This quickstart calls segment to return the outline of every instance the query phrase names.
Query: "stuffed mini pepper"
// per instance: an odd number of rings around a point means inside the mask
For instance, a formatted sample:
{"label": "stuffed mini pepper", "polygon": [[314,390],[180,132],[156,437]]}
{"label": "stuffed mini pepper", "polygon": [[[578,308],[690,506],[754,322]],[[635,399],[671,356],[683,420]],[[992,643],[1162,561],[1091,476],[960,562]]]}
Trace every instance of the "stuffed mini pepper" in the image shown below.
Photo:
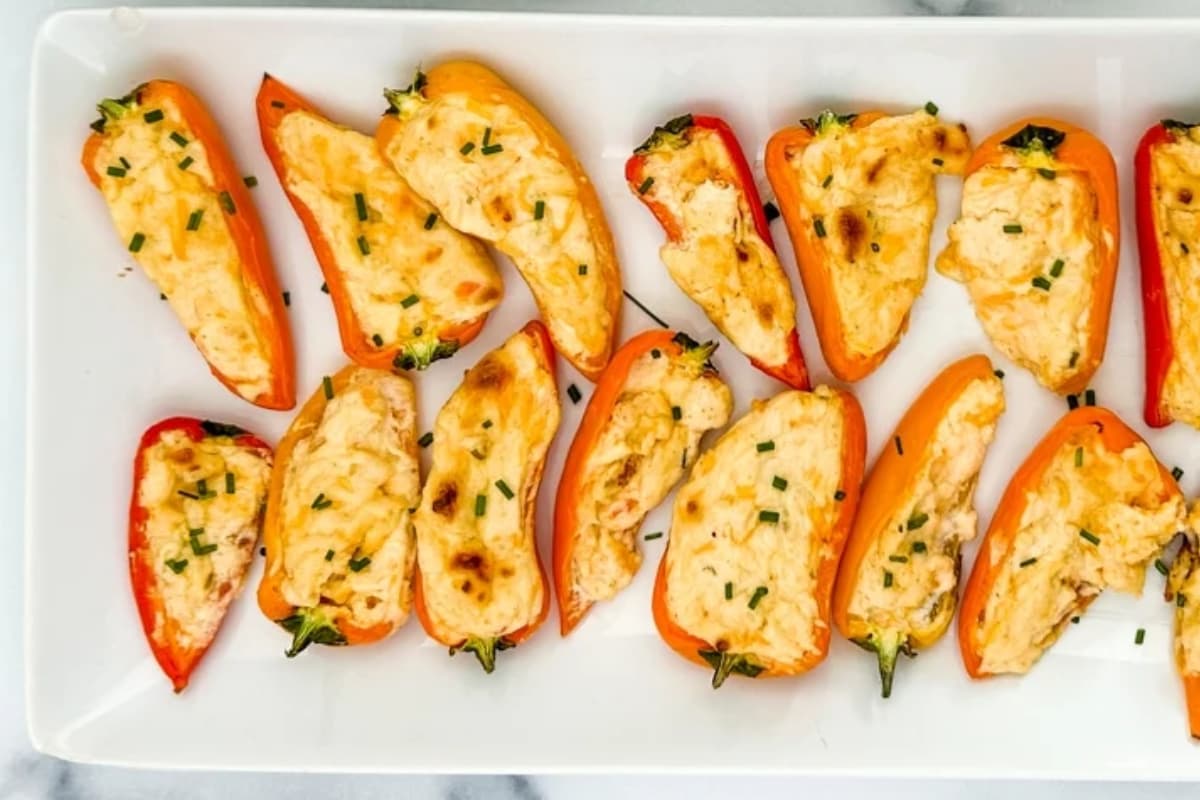
{"label": "stuffed mini pepper", "polygon": [[795,326],[796,308],[789,281],[776,255],[764,211],[749,167],[731,128],[718,117],[684,115],[659,126],[627,161],[625,175],[630,190],[651,210],[668,235],[659,253],[672,279],[693,300],[698,303],[718,329],[761,370],[797,389],[808,389],[808,377]]}
{"label": "stuffed mini pepper", "polygon": [[908,324],[909,314],[926,281],[930,237],[937,209],[935,179],[938,174],[962,175],[970,152],[966,127],[940,121],[933,103],[914,113],[896,116],[875,112],[839,116],[830,111],[779,131],[768,141],[765,158],[767,175],[788,228],[823,353],[832,373],[846,381],[858,381],[879,366],[899,341]]}
{"label": "stuffed mini pepper", "polygon": [[1200,428],[1200,291],[1196,279],[1200,265],[1200,223],[1196,214],[1200,206],[1200,127],[1166,119],[1150,128],[1139,143],[1135,158],[1135,194],[1145,331],[1145,421],[1153,427],[1162,427],[1176,419]]}
{"label": "stuffed mini pepper", "polygon": [[549,613],[550,589],[537,549],[535,529],[536,500],[548,450],[560,420],[552,345],[541,322],[531,322],[470,369],[437,416],[432,436],[432,463],[415,518],[418,541],[417,614],[428,635],[455,651],[472,651],[485,671],[493,672],[497,652],[519,645],[535,632]]}
{"label": "stuffed mini pepper", "polygon": [[709,359],[716,343],[701,345],[681,333],[655,329],[635,336],[618,350],[598,382],[568,453],[556,499],[553,561],[562,635],[571,632],[594,602],[610,599],[628,585],[640,567],[642,558],[636,536],[644,517],[664,499],[696,456],[703,434],[726,423],[732,410],[732,394]]}
{"label": "stuffed mini pepper", "polygon": [[949,227],[947,248],[937,258],[937,270],[966,286],[984,330],[1000,351],[1033,374],[1040,384],[1060,394],[1077,393],[1085,387],[1103,359],[1119,251],[1117,180],[1112,156],[1102,142],[1076,126],[1050,119],[1034,118],[1012,124],[983,142],[967,165],[960,218]]}
{"label": "stuffed mini pepper", "polygon": [[132,588],[146,638],[159,665],[178,693],[188,685],[189,677],[215,637],[231,602],[240,592],[253,557],[272,467],[272,452],[264,442],[234,426],[176,416],[155,424],[142,436],[135,459],[128,534],[128,556]]}
{"label": "stuffed mini pepper", "polygon": [[472,62],[448,62],[418,76],[409,88],[384,92],[390,105],[375,134],[382,154],[418,194],[427,199],[450,226],[490,243],[510,257],[529,286],[557,350],[592,381],[608,362],[614,345],[621,299],[621,279],[612,238],[594,187],[562,136],[524,97],[487,68]]}
{"label": "stuffed mini pepper", "polygon": [[937,642],[948,627],[956,608],[962,544],[975,537],[977,516],[973,503],[974,491],[986,452],[1005,404],[1002,385],[987,358],[978,354],[949,365],[916,399],[884,447],[865,484],[850,539],[840,565],[833,603],[833,618],[843,636],[877,654],[884,698],[889,697],[898,653],[912,654]]}
{"label": "stuffed mini pepper", "polygon": [[503,292],[501,279],[482,245],[444,223],[431,205],[417,195],[382,157],[373,138],[327,120],[314,106],[273,77],[265,75],[256,102],[263,145],[282,185],[305,228],[320,265],[337,317],[344,352],[358,364],[375,368],[423,369],[436,359],[449,357],[478,334],[489,311],[499,303]]}
{"label": "stuffed mini pepper", "polygon": [[350,365],[323,381],[295,418],[277,449],[277,463],[271,483],[264,526],[266,563],[257,598],[262,612],[293,636],[285,655],[292,658],[313,643],[328,645],[362,645],[383,639],[406,622],[410,607],[415,552],[412,514],[419,497],[415,394],[412,384],[402,375]]}
{"label": "stuffed mini pepper", "polygon": [[216,377],[234,393],[264,408],[289,409],[295,404],[293,351],[289,327],[262,226],[243,180],[212,117],[189,89],[170,81],[156,80],[141,85],[124,98],[102,100],[100,113],[81,155],[84,169],[107,203],[118,236],[171,306]]}
{"label": "stuffed mini pepper", "polygon": [[977,679],[1000,673],[1026,673],[1075,618],[1106,588],[1137,595],[1141,592],[1148,564],[1184,525],[1185,507],[1177,484],[1140,437],[1110,411],[1086,405],[1066,414],[1045,436],[1014,475],[997,508],[979,552],[963,596],[958,632],[960,649],[968,675]]}
{"label": "stuffed mini pepper", "polygon": [[813,668],[826,656],[830,635],[830,605],[837,565],[855,513],[863,470],[865,435],[863,416],[856,400],[847,392],[820,387],[811,392],[787,391],[757,404],[700,457],[676,498],[670,538],[657,575],[652,604],[654,620],[663,640],[682,656],[713,671],[712,687],[717,688],[733,673],[748,677],[794,675]]}
{"label": "stuffed mini pepper", "polygon": [[1200,523],[1200,509],[1193,506],[1188,522],[1188,527],[1182,547],[1171,566],[1165,596],[1175,606],[1175,661],[1183,682],[1189,730],[1192,737],[1200,740],[1200,539],[1196,538]]}

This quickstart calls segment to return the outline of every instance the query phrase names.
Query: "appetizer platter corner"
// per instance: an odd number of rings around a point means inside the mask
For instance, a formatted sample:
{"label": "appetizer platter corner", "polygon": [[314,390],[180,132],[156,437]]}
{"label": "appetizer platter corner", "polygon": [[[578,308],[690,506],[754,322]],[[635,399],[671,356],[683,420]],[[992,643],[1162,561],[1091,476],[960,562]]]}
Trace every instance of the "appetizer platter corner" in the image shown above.
{"label": "appetizer platter corner", "polygon": [[882,775],[1200,779],[1200,516],[1190,505],[1200,489],[1200,333],[1198,329],[1200,124],[1200,83],[1195,21],[728,19],[410,11],[122,9],[56,14],[36,39],[30,106],[26,638],[28,722],[37,749],[75,761],[159,767],[393,772],[756,771]]}

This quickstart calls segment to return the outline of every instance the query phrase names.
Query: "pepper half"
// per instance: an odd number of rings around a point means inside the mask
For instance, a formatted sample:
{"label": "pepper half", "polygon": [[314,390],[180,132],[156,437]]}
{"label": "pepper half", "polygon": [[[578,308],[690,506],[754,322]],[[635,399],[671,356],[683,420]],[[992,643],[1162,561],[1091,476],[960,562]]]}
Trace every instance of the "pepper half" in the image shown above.
{"label": "pepper half", "polygon": [[654,215],[668,236],[659,253],[675,283],[705,310],[706,315],[757,368],[797,390],[809,388],[808,376],[795,325],[796,308],[789,281],[776,255],[765,212],[746,158],[731,128],[721,118],[687,114],[659,125],[626,162],[625,177],[630,190]]}
{"label": "pepper half", "polygon": [[152,425],[142,436],[135,456],[128,528],[128,555],[131,584],[142,626],[155,659],[179,693],[186,687],[190,676],[215,637],[232,601],[240,592],[254,555],[272,462],[271,449],[265,442],[235,426],[187,417],[172,417]]}
{"label": "pepper half", "polygon": [[82,164],[90,180],[105,197],[116,229],[132,255],[168,301],[216,377],[225,387],[258,406],[273,409],[290,409],[295,405],[294,358],[290,329],[263,228],[252,199],[217,126],[199,99],[180,83],[153,79],[119,99],[105,99],[98,105],[101,113],[83,147]]}
{"label": "pepper half", "polygon": [[556,496],[553,548],[553,568],[562,635],[568,635],[595,602],[612,598],[632,580],[643,560],[637,544],[637,532],[647,513],[661,503],[698,452],[700,439],[706,431],[725,425],[732,409],[732,396],[709,359],[716,348],[716,343],[699,344],[683,333],[653,329],[634,336],[616,352],[600,378],[568,452]]}
{"label": "pepper half", "polygon": [[433,207],[418,196],[380,155],[374,138],[329,121],[310,102],[270,75],[265,75],[255,101],[263,146],[284,190],[303,225],[318,260],[336,314],[343,350],[353,362],[372,368],[425,369],[436,359],[448,358],[475,337],[504,292],[500,277],[482,245],[442,222]]}

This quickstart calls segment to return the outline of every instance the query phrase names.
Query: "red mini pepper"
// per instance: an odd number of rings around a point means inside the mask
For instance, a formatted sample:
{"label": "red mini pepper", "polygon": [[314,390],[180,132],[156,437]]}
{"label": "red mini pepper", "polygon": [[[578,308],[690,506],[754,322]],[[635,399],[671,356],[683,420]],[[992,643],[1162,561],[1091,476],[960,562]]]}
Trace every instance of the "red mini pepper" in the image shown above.
{"label": "red mini pepper", "polygon": [[[682,223],[668,207],[649,193],[654,179],[646,174],[647,160],[653,151],[660,148],[677,148],[686,146],[691,132],[697,130],[714,132],[725,149],[733,168],[733,175],[723,176],[731,181],[744,196],[758,237],[774,252],[774,245],[765,211],[750,168],[739,143],[728,123],[717,117],[690,114],[674,118],[656,129],[649,139],[636,149],[626,163],[625,174],[627,184],[642,203],[653,213],[671,242],[679,242],[685,235]],[[811,387],[793,318],[779,323],[791,326],[786,330],[788,358],[783,364],[765,364],[751,356],[750,361],[756,368],[794,388],[805,390]]]}
{"label": "red mini pepper", "polygon": [[[199,443],[208,438],[225,438],[238,448],[256,452],[271,467],[272,449],[259,438],[234,426],[186,417],[171,417],[154,424],[142,435],[134,461],[133,485],[128,522],[128,557],[132,589],[144,632],[154,657],[178,693],[186,688],[190,675],[209,647],[230,604],[240,589],[253,556],[263,497],[255,504],[254,537],[237,542],[237,565],[230,580],[205,585],[205,602],[218,608],[216,622],[199,641],[185,634],[178,619],[171,614],[164,599],[164,587],[167,579],[188,579],[188,561],[211,556],[218,545],[198,542],[203,529],[194,535],[189,531],[192,551],[188,556],[164,559],[156,552],[146,532],[152,511],[141,503],[141,491],[147,473],[147,453],[170,432],[181,433],[190,441]],[[234,494],[239,489],[227,472],[223,483],[211,487],[213,499],[224,493]],[[186,490],[173,492],[168,502],[183,503],[189,498],[196,502],[210,500]],[[170,456],[177,462],[192,457],[189,448]]]}

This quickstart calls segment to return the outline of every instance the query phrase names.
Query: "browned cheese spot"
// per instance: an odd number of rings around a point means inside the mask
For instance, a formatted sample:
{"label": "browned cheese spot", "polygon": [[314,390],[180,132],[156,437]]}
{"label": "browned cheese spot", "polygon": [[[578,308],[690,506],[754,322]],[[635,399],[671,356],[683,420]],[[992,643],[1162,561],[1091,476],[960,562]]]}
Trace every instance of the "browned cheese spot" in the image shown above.
{"label": "browned cheese spot", "polygon": [[452,517],[455,512],[457,497],[458,497],[456,484],[451,483],[444,483],[439,489],[431,505],[432,512],[448,517]]}

